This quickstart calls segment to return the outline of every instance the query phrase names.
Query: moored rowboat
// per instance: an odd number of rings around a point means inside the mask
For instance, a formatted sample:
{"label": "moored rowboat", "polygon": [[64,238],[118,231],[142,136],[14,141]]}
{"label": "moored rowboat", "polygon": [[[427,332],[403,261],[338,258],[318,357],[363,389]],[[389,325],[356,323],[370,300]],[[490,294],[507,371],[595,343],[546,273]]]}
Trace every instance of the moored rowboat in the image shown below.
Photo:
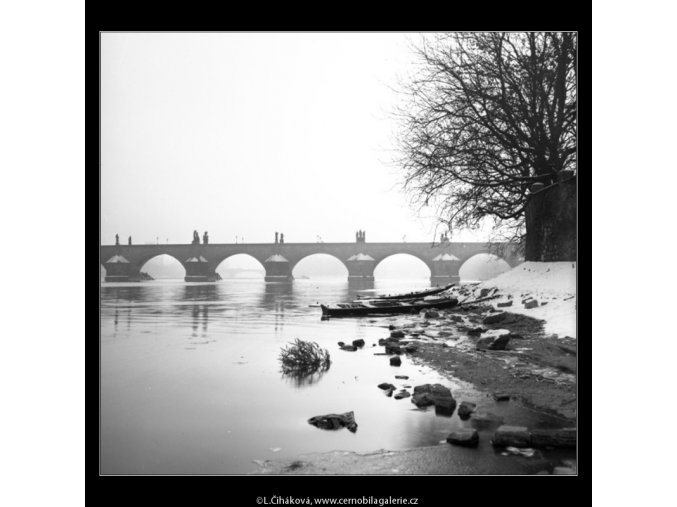
{"label": "moored rowboat", "polygon": [[421,299],[408,301],[385,300],[378,300],[359,302],[345,303],[341,303],[334,305],[320,305],[323,316],[330,316],[334,317],[343,316],[355,316],[373,314],[414,313],[426,309],[435,309],[452,307],[458,304],[457,298],[441,298],[430,298],[426,300]]}
{"label": "moored rowboat", "polygon": [[438,294],[442,292],[451,288],[456,283],[452,283],[442,287],[437,287],[420,291],[416,291],[402,294],[392,295],[379,295],[375,296],[361,295],[357,295],[358,299],[372,299],[387,300],[408,299],[421,298],[426,296]]}

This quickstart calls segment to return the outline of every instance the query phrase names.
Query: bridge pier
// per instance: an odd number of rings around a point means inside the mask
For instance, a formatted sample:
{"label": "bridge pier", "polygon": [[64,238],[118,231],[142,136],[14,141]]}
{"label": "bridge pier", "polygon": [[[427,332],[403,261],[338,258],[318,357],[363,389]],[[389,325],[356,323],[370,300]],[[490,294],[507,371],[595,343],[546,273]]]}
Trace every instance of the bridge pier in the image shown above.
{"label": "bridge pier", "polygon": [[286,258],[279,254],[274,254],[266,259],[263,263],[266,272],[264,278],[266,282],[289,282],[293,280],[292,271],[292,267],[290,263]]}
{"label": "bridge pier", "polygon": [[321,253],[331,255],[342,261],[347,268],[349,280],[370,282],[374,280],[374,269],[378,263],[389,256],[401,253],[412,255],[422,260],[430,268],[432,284],[442,284],[459,281],[461,260],[466,260],[479,253],[496,253],[513,267],[523,261],[519,256],[516,245],[493,243],[457,243],[445,242],[441,244],[419,243],[368,243],[361,241],[354,243],[227,244],[172,244],[100,245],[100,262],[106,269],[106,282],[124,282],[141,280],[141,269],[148,260],[160,255],[168,255],[179,261],[186,271],[185,282],[212,282],[219,279],[215,270],[221,261],[233,255],[246,254],[252,256],[264,265],[267,281],[293,281],[292,269],[301,260],[310,255]]}
{"label": "bridge pier", "polygon": [[440,276],[431,276],[430,279],[431,285],[435,286],[439,286],[446,285],[453,283],[458,284],[460,281],[460,276],[456,275],[444,275]]}
{"label": "bridge pier", "polygon": [[118,268],[118,269],[109,270],[106,265],[107,273],[104,280],[107,282],[141,282],[141,277],[140,270],[132,267],[126,270]]}
{"label": "bridge pier", "polygon": [[106,270],[105,282],[117,282],[140,281],[140,273],[138,269],[134,270],[129,260],[119,254],[116,254],[103,263]]}
{"label": "bridge pier", "polygon": [[274,274],[272,275],[267,272],[265,276],[264,277],[264,281],[267,282],[292,282],[294,279],[292,275],[290,274]]}
{"label": "bridge pier", "polygon": [[363,280],[369,282],[369,281],[373,282],[375,279],[373,275],[363,274],[362,275],[358,274],[350,274],[349,272],[348,279],[349,281],[358,280]]}
{"label": "bridge pier", "polygon": [[357,280],[374,281],[374,269],[376,265],[376,261],[369,255],[359,253],[352,256],[345,262],[349,272],[348,279],[350,280]]}
{"label": "bridge pier", "polygon": [[182,263],[186,271],[186,275],[184,279],[187,282],[213,282],[217,281],[216,273],[214,268],[204,256],[196,254]]}
{"label": "bridge pier", "polygon": [[444,285],[452,283],[459,283],[460,279],[459,270],[461,265],[461,261],[451,253],[445,253],[439,255],[433,259],[430,266],[431,272],[431,285]]}
{"label": "bridge pier", "polygon": [[189,282],[216,282],[218,279],[215,272],[211,274],[187,275],[184,279],[184,281]]}
{"label": "bridge pier", "polygon": [[131,282],[140,281],[140,277],[134,277],[127,275],[114,274],[108,275],[107,273],[104,279],[107,282]]}

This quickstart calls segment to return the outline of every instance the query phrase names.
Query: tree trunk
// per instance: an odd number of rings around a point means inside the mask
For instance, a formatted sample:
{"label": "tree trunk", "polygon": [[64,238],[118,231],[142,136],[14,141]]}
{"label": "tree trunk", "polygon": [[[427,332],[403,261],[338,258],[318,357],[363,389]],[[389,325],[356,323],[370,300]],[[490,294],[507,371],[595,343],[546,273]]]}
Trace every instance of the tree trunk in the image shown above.
{"label": "tree trunk", "polygon": [[[550,187],[539,190],[532,189],[526,212],[526,237],[525,260],[542,262],[559,261],[577,261],[577,218],[576,177]],[[564,170],[561,175],[566,178]]]}

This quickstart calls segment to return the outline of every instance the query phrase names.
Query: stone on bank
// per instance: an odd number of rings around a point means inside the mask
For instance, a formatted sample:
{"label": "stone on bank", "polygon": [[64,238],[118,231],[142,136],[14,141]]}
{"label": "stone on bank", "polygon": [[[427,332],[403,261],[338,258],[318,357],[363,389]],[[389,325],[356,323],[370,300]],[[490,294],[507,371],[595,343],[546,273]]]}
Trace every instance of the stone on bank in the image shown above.
{"label": "stone on bank", "polygon": [[483,320],[483,324],[494,324],[498,323],[502,321],[507,317],[507,313],[501,311],[501,312],[490,314],[486,316]]}
{"label": "stone on bank", "polygon": [[506,347],[511,338],[511,332],[506,329],[496,329],[485,332],[476,342],[476,350],[505,350]]}
{"label": "stone on bank", "polygon": [[479,436],[477,430],[467,429],[462,429],[453,432],[449,434],[447,438],[447,442],[451,444],[466,447],[477,447],[479,443]]}
{"label": "stone on bank", "polygon": [[459,405],[458,412],[459,417],[463,420],[467,420],[475,409],[476,408],[476,404],[466,401],[464,401]]}
{"label": "stone on bank", "polygon": [[353,411],[352,411],[341,414],[330,414],[312,417],[308,421],[308,423],[322,429],[334,430],[345,427],[352,432],[356,432],[358,426],[355,420]]}
{"label": "stone on bank", "polygon": [[492,441],[492,445],[500,447],[530,447],[531,443],[531,435],[528,428],[519,426],[502,425],[495,431]]}
{"label": "stone on bank", "polygon": [[434,405],[436,413],[444,415],[452,415],[456,405],[456,401],[453,397],[450,389],[440,384],[423,384],[415,387],[411,402],[420,408]]}

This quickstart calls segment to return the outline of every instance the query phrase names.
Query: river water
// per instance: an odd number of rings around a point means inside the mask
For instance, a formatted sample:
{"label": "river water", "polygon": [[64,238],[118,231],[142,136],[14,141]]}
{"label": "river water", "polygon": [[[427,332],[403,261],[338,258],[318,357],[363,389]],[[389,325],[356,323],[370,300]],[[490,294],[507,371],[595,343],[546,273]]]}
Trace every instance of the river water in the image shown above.
{"label": "river water", "polygon": [[[442,376],[402,355],[402,367],[390,367],[387,356],[373,355],[384,348],[371,345],[387,335],[390,317],[322,319],[320,308],[308,306],[320,302],[342,302],[351,300],[360,290],[397,291],[427,287],[427,280],[386,281],[353,285],[342,279],[297,280],[289,284],[267,283],[257,279],[228,279],[217,283],[197,284],[174,280],[101,284],[100,329],[100,469],[103,474],[245,474],[257,469],[252,460],[287,459],[303,453],[342,450],[364,452],[386,449],[392,450],[440,444],[452,429],[468,426],[471,422],[435,414],[434,410],[418,410],[409,399],[393,400],[376,387],[382,381],[400,386],[439,382],[451,388],[456,399],[473,401],[505,417],[512,424],[548,427],[559,423],[511,403],[495,404],[466,384]],[[296,338],[313,341],[330,351],[332,364],[326,373],[300,382],[280,374],[279,352]],[[358,429],[355,434],[346,430],[326,431],[307,424],[311,416],[354,411]],[[362,337],[367,345],[356,352],[339,351],[337,341],[349,342]],[[395,380],[395,375],[408,375],[410,380]],[[488,446],[477,452],[492,452]]]}

